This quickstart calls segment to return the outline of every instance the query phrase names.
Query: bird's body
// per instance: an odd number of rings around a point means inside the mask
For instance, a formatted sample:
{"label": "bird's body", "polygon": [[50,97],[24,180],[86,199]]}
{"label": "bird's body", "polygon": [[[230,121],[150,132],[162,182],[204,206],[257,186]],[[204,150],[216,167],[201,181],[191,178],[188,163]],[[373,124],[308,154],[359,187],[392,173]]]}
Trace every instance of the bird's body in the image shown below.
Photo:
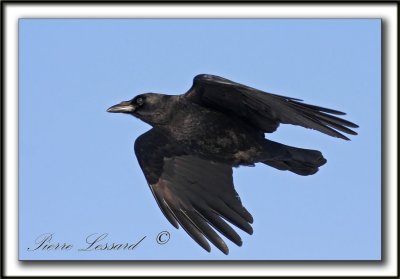
{"label": "bird's body", "polygon": [[152,93],[141,94],[129,101],[123,102],[108,109],[109,112],[121,112],[130,114],[151,125],[152,129],[139,137],[135,142],[135,153],[157,203],[167,219],[177,228],[181,225],[192,238],[205,249],[211,251],[206,238],[227,255],[229,248],[213,228],[239,246],[243,243],[238,234],[227,224],[225,219],[251,235],[253,218],[243,206],[233,186],[232,167],[253,165],[260,162],[280,170],[287,170],[300,175],[312,175],[327,161],[319,151],[292,147],[266,139],[264,133],[274,132],[281,123],[297,125],[317,130],[331,136],[348,139],[339,131],[350,134],[357,134],[346,127],[359,127],[355,124],[331,114],[341,115],[345,113],[334,110],[302,103],[301,100],[268,93],[220,77],[209,75],[197,75],[189,91],[181,95],[168,95]]}
{"label": "bird's body", "polygon": [[211,158],[214,160],[233,163],[237,154],[246,153],[249,155],[249,160],[243,163],[253,164],[255,158],[250,158],[251,153],[257,150],[262,151],[262,146],[264,139],[264,134],[253,127],[249,126],[241,119],[229,116],[221,112],[206,108],[191,102],[183,96],[167,96],[172,99],[171,113],[168,124],[154,125],[153,128],[158,130],[184,148],[188,154],[196,155],[206,158]]}

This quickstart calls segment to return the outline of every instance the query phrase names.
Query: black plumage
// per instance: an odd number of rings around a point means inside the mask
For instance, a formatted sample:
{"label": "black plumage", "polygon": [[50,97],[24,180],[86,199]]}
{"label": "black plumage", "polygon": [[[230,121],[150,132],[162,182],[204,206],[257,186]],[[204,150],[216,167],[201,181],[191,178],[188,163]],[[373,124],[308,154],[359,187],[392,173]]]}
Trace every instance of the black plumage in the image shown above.
{"label": "black plumage", "polygon": [[242,246],[242,240],[228,222],[252,235],[253,217],[243,206],[233,184],[232,167],[251,165],[260,162],[281,170],[288,170],[300,175],[312,175],[327,161],[319,151],[288,146],[266,139],[263,133],[273,133],[281,123],[297,125],[316,130],[331,136],[349,140],[343,133],[357,135],[352,129],[358,125],[333,115],[345,115],[343,112],[303,103],[298,99],[267,93],[214,75],[199,75],[194,78],[193,86],[183,95],[168,95],[152,93],[141,94],[132,99],[109,108],[107,112],[119,112],[131,114],[154,127],[135,141],[135,153],[153,194],[161,210],[172,225],[176,227],[182,226],[189,235],[201,246],[208,251],[211,249],[207,239],[225,254],[229,251],[227,245],[215,231],[219,232],[238,246]]}

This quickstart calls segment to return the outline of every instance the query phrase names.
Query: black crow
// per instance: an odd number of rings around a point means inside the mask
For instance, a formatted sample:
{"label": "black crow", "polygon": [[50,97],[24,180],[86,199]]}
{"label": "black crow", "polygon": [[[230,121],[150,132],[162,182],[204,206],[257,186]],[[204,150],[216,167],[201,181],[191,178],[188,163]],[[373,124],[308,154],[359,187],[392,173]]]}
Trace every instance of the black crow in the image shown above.
{"label": "black crow", "polygon": [[183,95],[168,95],[153,93],[145,93],[111,107],[106,111],[130,114],[151,125],[153,128],[136,139],[134,148],[137,158],[156,201],[161,210],[170,223],[178,229],[180,224],[196,242],[207,251],[212,250],[206,238],[225,254],[229,252],[227,245],[215,230],[239,246],[243,245],[240,236],[228,225],[227,221],[252,235],[253,217],[243,206],[233,184],[232,167],[250,166],[260,162],[280,170],[287,170],[300,175],[311,175],[317,172],[319,167],[327,162],[319,151],[288,146],[266,139],[263,133],[273,133],[281,123],[297,125],[316,130],[331,136],[349,140],[341,132],[353,135],[358,134],[347,127],[358,128],[356,124],[335,116],[346,114],[339,111],[303,103],[298,99],[268,93],[213,75],[202,74],[195,77],[192,87]]}

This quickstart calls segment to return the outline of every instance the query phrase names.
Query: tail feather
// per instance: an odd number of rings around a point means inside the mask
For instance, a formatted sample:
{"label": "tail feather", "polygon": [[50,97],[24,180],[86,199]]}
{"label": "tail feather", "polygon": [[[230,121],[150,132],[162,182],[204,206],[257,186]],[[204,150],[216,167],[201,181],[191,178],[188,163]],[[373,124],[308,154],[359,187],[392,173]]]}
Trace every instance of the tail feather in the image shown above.
{"label": "tail feather", "polygon": [[288,158],[280,160],[272,159],[261,161],[265,164],[280,170],[288,170],[294,173],[305,176],[315,174],[318,170],[320,166],[324,165],[328,161],[323,157],[322,153],[316,150],[303,149],[289,146],[285,146],[285,148],[289,154]]}

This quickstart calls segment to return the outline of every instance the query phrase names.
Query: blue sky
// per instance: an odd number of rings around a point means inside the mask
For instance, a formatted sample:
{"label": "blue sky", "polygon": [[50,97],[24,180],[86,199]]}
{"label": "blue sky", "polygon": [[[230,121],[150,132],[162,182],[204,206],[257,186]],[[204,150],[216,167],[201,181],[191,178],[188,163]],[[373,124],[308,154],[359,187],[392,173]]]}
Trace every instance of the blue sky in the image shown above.
{"label": "blue sky", "polygon": [[[21,19],[19,25],[19,259],[50,259],[216,260],[380,260],[381,138],[380,19],[265,20],[259,19],[216,20],[174,19],[98,20]],[[302,99],[306,102],[348,112],[346,118],[360,125],[359,134],[350,141],[336,139],[314,131],[283,124],[276,133],[265,135],[270,139],[289,145],[320,150],[328,161],[315,176],[303,177],[262,165],[234,170],[234,182],[244,204],[254,217],[254,234],[250,236],[238,230],[244,243],[240,248],[228,242],[230,253],[227,257],[214,247],[209,255],[181,229],[177,230],[171,226],[161,213],[147,185],[133,152],[134,139],[149,129],[148,125],[130,116],[106,113],[108,107],[143,92],[184,93],[191,87],[193,77],[200,73],[215,74],[269,92]],[[77,251],[86,247],[86,237],[95,234],[109,233],[104,242],[134,243],[147,236],[133,251]],[[27,251],[34,248],[37,238],[46,233],[53,233],[52,243],[72,244],[71,250]],[[171,238],[165,245],[158,245],[155,238],[161,231],[169,231]]]}

